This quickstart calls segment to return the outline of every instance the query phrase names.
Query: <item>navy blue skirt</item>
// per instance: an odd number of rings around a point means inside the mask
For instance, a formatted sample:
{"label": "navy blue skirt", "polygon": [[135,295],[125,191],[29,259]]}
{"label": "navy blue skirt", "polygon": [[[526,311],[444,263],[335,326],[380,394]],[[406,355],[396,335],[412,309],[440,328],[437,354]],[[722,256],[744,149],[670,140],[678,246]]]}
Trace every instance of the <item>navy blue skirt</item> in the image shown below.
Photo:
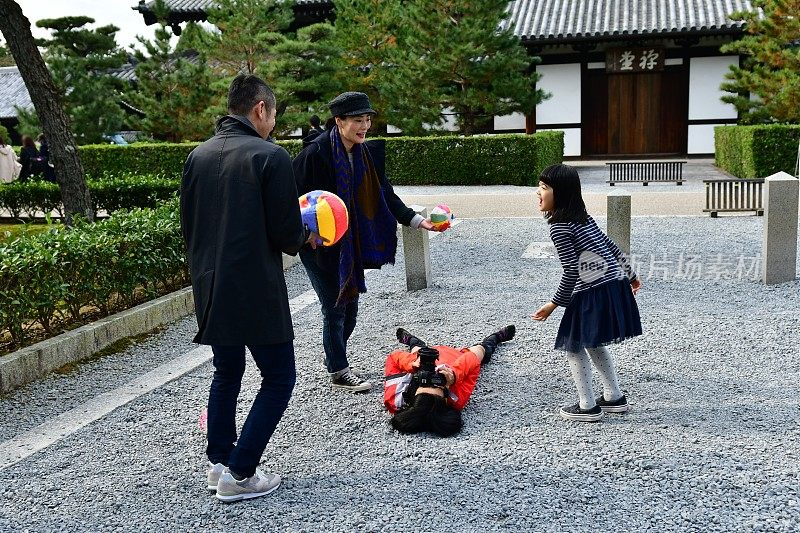
{"label": "navy blue skirt", "polygon": [[597,347],[619,342],[642,334],[640,315],[629,281],[623,279],[610,281],[583,291],[574,293],[572,299],[566,308],[560,324],[555,343],[555,349],[578,353],[584,348]]}

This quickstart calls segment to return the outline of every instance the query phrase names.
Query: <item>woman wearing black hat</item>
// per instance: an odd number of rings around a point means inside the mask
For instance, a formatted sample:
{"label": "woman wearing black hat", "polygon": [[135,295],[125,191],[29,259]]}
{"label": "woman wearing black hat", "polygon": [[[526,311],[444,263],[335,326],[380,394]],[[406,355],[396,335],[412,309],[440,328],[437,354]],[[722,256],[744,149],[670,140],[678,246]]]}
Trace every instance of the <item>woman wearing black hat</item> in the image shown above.
{"label": "woman wearing black hat", "polygon": [[350,228],[334,246],[300,250],[300,257],[321,304],[323,317],[323,342],[326,366],[334,387],[355,392],[366,392],[373,385],[351,371],[346,354],[346,344],[356,325],[359,294],[365,292],[364,268],[379,268],[388,263],[394,263],[397,245],[396,226],[398,222],[404,225],[434,231],[431,223],[406,206],[396,194],[381,169],[377,167],[365,142],[374,111],[366,94],[358,92],[345,92],[328,103],[336,124],[306,144],[293,163],[298,192],[302,195],[313,190],[324,190],[336,193],[345,203],[349,212]]}

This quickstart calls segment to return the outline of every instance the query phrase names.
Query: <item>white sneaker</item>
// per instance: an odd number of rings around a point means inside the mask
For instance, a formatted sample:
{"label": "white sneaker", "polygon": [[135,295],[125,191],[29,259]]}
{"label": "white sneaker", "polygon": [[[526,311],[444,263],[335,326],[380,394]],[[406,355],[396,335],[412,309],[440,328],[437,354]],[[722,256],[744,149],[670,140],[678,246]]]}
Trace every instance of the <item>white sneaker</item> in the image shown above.
{"label": "white sneaker", "polygon": [[281,482],[281,478],[276,474],[266,474],[257,468],[254,475],[238,482],[226,468],[220,477],[217,487],[217,498],[222,501],[227,503],[260,497],[269,494],[278,488]]}
{"label": "white sneaker", "polygon": [[224,465],[220,463],[213,464],[209,462],[209,468],[207,472],[207,487],[209,491],[216,491],[220,477],[225,469]]}

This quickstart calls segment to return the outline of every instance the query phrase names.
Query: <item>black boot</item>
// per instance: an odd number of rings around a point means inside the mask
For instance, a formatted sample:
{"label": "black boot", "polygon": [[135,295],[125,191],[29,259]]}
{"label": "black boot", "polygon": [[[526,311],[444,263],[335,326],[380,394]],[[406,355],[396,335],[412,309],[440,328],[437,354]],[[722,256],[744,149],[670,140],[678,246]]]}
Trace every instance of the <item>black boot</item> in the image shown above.
{"label": "black boot", "polygon": [[425,342],[417,337],[413,335],[403,328],[398,328],[396,334],[397,338],[400,343],[408,345],[410,350],[416,346],[423,347],[427,346]]}
{"label": "black boot", "polygon": [[485,354],[481,364],[485,364],[489,362],[498,345],[512,339],[515,335],[515,325],[509,325],[488,336],[481,341],[480,345],[484,347],[485,351]]}

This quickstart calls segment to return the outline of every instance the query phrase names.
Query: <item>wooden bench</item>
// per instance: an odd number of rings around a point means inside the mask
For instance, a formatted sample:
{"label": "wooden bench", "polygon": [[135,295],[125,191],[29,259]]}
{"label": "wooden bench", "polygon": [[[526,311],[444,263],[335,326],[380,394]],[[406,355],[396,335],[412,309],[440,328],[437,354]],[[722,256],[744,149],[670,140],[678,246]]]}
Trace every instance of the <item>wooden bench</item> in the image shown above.
{"label": "wooden bench", "polygon": [[653,161],[651,162],[620,162],[606,163],[609,168],[609,185],[613,186],[617,183],[634,183],[641,182],[645,187],[651,182],[676,182],[677,185],[683,185],[682,169],[686,161]]}
{"label": "wooden bench", "polygon": [[742,179],[733,178],[727,179],[704,180],[705,194],[705,208],[702,212],[709,212],[711,217],[717,217],[719,212],[746,212],[753,211],[759,216],[763,216],[764,212],[763,203],[763,187],[764,179]]}

